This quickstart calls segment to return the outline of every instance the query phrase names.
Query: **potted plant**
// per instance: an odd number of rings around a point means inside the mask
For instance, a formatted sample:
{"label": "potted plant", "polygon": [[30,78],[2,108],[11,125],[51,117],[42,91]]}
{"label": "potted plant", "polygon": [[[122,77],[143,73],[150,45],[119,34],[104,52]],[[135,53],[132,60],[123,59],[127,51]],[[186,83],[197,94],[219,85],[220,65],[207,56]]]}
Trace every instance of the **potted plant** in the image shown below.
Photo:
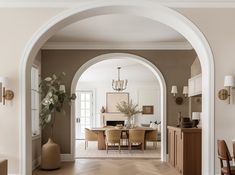
{"label": "potted plant", "polygon": [[71,96],[67,94],[65,89],[65,85],[62,84],[62,79],[65,75],[65,73],[63,72],[58,76],[54,74],[53,75],[42,80],[39,86],[40,88],[41,99],[40,118],[40,124],[42,129],[43,129],[47,126],[49,126],[51,130],[50,132],[50,136],[47,143],[43,145],[42,150],[42,161],[41,168],[50,170],[52,169],[56,169],[60,167],[60,150],[59,145],[53,142],[54,128],[55,123],[56,119],[56,113],[60,113],[65,114],[65,112],[63,108],[65,102],[66,103],[70,103],[71,101],[76,99],[76,95],[72,94]]}
{"label": "potted plant", "polygon": [[133,119],[134,121],[134,116],[139,113],[141,113],[143,112],[138,109],[138,104],[133,104],[131,99],[130,103],[128,103],[124,101],[121,102],[116,105],[116,106],[119,111],[127,116],[127,122],[126,126],[129,127],[133,127],[134,122]]}

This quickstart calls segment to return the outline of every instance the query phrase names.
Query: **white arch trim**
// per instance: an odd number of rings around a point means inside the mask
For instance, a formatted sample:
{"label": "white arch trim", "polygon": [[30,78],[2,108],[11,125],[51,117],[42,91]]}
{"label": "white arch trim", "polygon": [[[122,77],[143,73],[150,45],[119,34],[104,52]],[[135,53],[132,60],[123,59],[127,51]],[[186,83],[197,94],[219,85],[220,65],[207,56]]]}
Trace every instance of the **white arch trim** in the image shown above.
{"label": "white arch trim", "polygon": [[30,92],[27,87],[30,85],[30,69],[33,60],[40,49],[43,45],[55,32],[72,23],[78,21],[94,16],[107,14],[118,13],[141,16],[160,22],[174,29],[183,35],[188,40],[195,50],[201,63],[202,69],[202,95],[203,99],[202,104],[203,121],[202,126],[202,175],[209,175],[214,174],[214,64],[212,52],[206,39],[197,27],[188,19],[179,13],[171,9],[164,7],[153,1],[139,0],[128,0],[124,1],[108,0],[103,1],[95,2],[87,2],[75,8],[67,10],[56,16],[50,20],[37,31],[27,43],[22,55],[20,67],[20,75],[19,79],[20,85],[20,122],[20,156],[20,173],[23,175],[30,175],[32,171],[31,150],[32,149],[31,136],[30,101]]}
{"label": "white arch trim", "polygon": [[[93,58],[81,66],[76,73],[72,81],[71,88],[71,93],[75,93],[76,91],[77,84],[80,77],[84,72],[86,70],[91,66],[101,61],[107,60],[110,59],[123,58],[127,58],[139,63],[148,68],[156,77],[159,83],[160,87],[160,94],[161,108],[160,106],[161,112],[160,110],[161,117],[161,121],[162,125],[161,130],[161,159],[162,161],[166,161],[166,85],[165,80],[162,74],[158,68],[156,66],[146,59],[142,57],[133,54],[123,53],[110,53],[106,54],[103,54]],[[71,107],[71,152],[73,159],[75,156],[75,107],[75,103],[73,103]]]}

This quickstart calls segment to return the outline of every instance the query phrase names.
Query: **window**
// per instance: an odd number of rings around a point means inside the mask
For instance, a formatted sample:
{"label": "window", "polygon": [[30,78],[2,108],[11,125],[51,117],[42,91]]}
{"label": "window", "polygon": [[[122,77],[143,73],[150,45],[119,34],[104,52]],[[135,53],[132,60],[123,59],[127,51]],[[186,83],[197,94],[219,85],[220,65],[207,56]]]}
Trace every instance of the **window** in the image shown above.
{"label": "window", "polygon": [[31,69],[31,111],[32,129],[32,136],[36,136],[40,135],[40,131],[39,110],[39,77],[39,72],[37,67],[33,66]]}

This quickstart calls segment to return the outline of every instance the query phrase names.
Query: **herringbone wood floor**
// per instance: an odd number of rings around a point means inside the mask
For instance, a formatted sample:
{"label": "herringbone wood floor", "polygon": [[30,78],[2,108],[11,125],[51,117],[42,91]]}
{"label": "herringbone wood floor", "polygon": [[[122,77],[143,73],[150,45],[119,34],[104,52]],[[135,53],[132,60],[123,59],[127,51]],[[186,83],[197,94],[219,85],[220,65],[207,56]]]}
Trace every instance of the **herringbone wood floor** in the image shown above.
{"label": "herringbone wood floor", "polygon": [[35,170],[32,175],[179,175],[177,171],[169,165],[166,163],[161,162],[160,159],[79,159],[72,163],[63,163],[60,169],[59,170],[49,171]]}

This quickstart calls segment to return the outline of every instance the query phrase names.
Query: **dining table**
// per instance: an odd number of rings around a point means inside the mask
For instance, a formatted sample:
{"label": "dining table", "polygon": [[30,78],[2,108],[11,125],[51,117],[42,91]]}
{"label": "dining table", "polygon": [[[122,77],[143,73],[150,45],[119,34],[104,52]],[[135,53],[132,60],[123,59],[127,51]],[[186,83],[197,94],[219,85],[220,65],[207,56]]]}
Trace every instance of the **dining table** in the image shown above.
{"label": "dining table", "polygon": [[[152,131],[157,130],[157,129],[149,127],[139,127],[131,128],[121,127],[123,128],[115,127],[97,127],[93,128],[88,128],[92,131],[96,133],[97,133],[98,137],[98,150],[104,150],[106,149],[105,138],[105,131],[109,129],[118,129],[122,131],[123,132],[127,132],[131,129],[138,129],[145,130],[145,135],[148,132]],[[146,150],[146,140],[145,143],[144,147]]]}

